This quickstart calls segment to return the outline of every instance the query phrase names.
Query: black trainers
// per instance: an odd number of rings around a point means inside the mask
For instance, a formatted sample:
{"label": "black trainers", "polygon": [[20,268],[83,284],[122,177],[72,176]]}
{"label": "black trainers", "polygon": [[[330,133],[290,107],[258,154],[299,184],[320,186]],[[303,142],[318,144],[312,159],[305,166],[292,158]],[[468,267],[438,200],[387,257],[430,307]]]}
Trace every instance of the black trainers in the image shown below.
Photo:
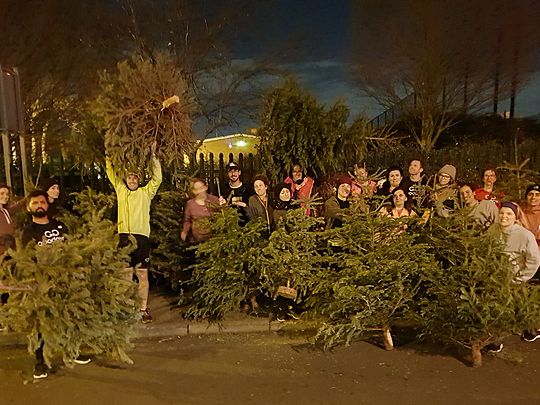
{"label": "black trainers", "polygon": [[523,332],[522,337],[521,335],[523,341],[529,342],[533,342],[538,339],[540,339],[540,330],[536,330],[534,331],[527,331]]}
{"label": "black trainers", "polygon": [[73,360],[74,363],[80,365],[84,365],[88,364],[92,361],[90,357],[86,356],[79,356],[77,359]]}
{"label": "black trainers", "polygon": [[146,310],[141,310],[141,321],[143,324],[150,323],[154,320],[153,319],[148,310],[149,309],[144,309]]}
{"label": "black trainers", "polygon": [[35,369],[34,367],[33,377],[35,380],[47,378],[49,369],[48,368],[44,363],[38,363],[40,364],[36,364]]}
{"label": "black trainers", "polygon": [[498,353],[502,351],[504,346],[503,345],[502,343],[493,343],[486,346],[486,350],[491,353]]}

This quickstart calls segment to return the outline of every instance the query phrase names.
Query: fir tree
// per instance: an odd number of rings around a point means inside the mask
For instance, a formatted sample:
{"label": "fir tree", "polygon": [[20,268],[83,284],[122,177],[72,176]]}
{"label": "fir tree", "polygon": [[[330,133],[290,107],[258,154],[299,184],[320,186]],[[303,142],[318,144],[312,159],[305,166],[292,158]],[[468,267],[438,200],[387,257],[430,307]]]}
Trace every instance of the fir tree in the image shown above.
{"label": "fir tree", "polygon": [[404,229],[414,224],[414,220],[405,218],[398,220],[381,216],[378,212],[370,210],[346,216],[344,227],[332,230],[331,242],[334,250],[336,268],[324,271],[319,277],[321,285],[313,290],[325,291],[329,296],[325,299],[317,310],[324,318],[325,322],[318,331],[317,338],[323,341],[326,347],[330,347],[340,342],[348,343],[362,335],[366,330],[382,330],[385,348],[389,350],[393,349],[391,330],[397,319],[406,314],[420,285],[422,272],[436,266],[426,244],[416,242],[414,233]]}
{"label": "fir tree", "polygon": [[521,334],[525,330],[536,329],[540,322],[540,292],[526,284],[516,282],[507,257],[502,251],[500,241],[478,231],[465,216],[457,215],[448,219],[432,219],[429,237],[441,266],[426,268],[429,272],[424,274],[424,278],[427,282],[427,293],[422,301],[421,318],[426,332],[444,341],[461,344],[471,349],[473,366],[477,367],[482,365],[481,349],[487,345],[513,333]]}
{"label": "fir tree", "polygon": [[185,244],[181,241],[180,236],[182,225],[184,207],[187,199],[185,191],[177,190],[159,192],[153,201],[151,223],[153,231],[151,234],[152,243],[156,246],[151,252],[152,258],[152,271],[165,277],[174,289],[178,288],[180,283],[187,280],[189,273],[187,269],[189,265]]}
{"label": "fir tree", "polygon": [[311,281],[322,267],[326,266],[325,243],[324,219],[306,216],[304,207],[287,212],[285,220],[280,222],[270,237],[268,244],[263,248],[260,260],[261,290],[269,292],[271,296],[275,296],[279,288],[287,286],[295,289],[297,294],[295,300],[299,302],[309,296],[311,285]]}
{"label": "fir tree", "polygon": [[159,53],[154,60],[137,57],[118,63],[117,72],[103,72],[100,79],[100,90],[96,99],[88,105],[89,114],[95,117],[95,124],[104,130],[107,153],[114,167],[118,169],[122,177],[129,171],[140,172],[147,167],[150,147],[155,140],[157,144],[157,153],[166,165],[172,165],[175,169],[183,167],[184,153],[191,154],[195,145],[191,127],[192,123],[191,119],[195,106],[191,92],[184,74],[175,64],[172,57],[165,53]]}
{"label": "fir tree", "polygon": [[260,258],[262,250],[267,242],[267,227],[264,221],[251,221],[243,227],[240,226],[238,212],[234,208],[228,207],[215,214],[207,224],[212,229],[213,237],[195,246],[197,262],[193,267],[193,274],[192,281],[196,289],[193,294],[193,303],[186,312],[187,318],[203,318],[212,321],[221,321],[227,312],[239,309],[242,300],[252,296],[260,291]]}
{"label": "fir tree", "polygon": [[107,355],[131,363],[126,351],[131,347],[129,340],[133,333],[133,327],[139,315],[135,285],[125,271],[128,266],[128,249],[117,250],[118,240],[113,223],[102,218],[109,205],[104,201],[110,201],[110,197],[88,191],[79,194],[75,210],[81,214],[81,219],[64,241],[38,247],[31,243],[25,249],[19,243],[17,251],[11,252],[12,258],[3,262],[0,268],[2,281],[9,286],[16,286],[19,290],[11,293],[7,304],[1,307],[1,322],[14,331],[27,333],[29,341],[28,349],[32,354],[43,342],[45,362],[49,365],[54,354],[60,354],[65,364],[71,365],[81,352]]}

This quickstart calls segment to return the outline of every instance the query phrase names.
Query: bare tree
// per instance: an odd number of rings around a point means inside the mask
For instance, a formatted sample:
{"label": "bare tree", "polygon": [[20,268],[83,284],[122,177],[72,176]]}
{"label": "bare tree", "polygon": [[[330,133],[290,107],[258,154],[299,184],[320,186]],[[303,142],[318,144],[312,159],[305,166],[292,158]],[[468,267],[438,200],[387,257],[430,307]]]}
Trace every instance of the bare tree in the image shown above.
{"label": "bare tree", "polygon": [[353,75],[361,89],[370,96],[374,97],[384,108],[396,108],[400,118],[408,127],[412,136],[421,149],[428,151],[432,149],[443,132],[453,124],[460,115],[477,111],[484,108],[496,97],[509,97],[527,80],[531,72],[537,66],[540,35],[536,27],[540,17],[540,3],[533,0],[520,0],[510,5],[502,0],[481,0],[472,2],[465,0],[405,0],[400,2],[363,0],[353,5],[353,34],[350,59]]}

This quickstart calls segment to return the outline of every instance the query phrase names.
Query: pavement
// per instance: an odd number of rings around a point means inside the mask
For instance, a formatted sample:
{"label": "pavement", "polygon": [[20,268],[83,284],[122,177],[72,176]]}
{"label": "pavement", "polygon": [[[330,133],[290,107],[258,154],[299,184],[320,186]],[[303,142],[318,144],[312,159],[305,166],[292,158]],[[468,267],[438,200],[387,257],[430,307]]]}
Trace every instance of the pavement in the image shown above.
{"label": "pavement", "polygon": [[[182,318],[180,310],[175,304],[175,297],[157,292],[150,292],[148,307],[153,318],[153,322],[146,324],[140,324],[135,327],[135,334],[134,341],[149,339],[165,339],[175,337],[230,333],[265,333],[279,331],[282,325],[278,322],[271,322],[269,317],[260,317],[248,315],[240,311],[229,313],[220,324],[211,324],[206,321],[189,321]],[[26,345],[26,335],[2,330],[0,334],[0,347]]]}

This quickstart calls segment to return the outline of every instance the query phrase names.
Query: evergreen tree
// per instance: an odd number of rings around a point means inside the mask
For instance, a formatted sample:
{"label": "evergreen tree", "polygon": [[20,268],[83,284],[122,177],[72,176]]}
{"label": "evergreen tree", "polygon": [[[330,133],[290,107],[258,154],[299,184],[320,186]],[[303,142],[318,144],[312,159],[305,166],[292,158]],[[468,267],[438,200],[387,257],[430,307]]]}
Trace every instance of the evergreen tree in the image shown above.
{"label": "evergreen tree", "polygon": [[326,291],[329,295],[316,310],[324,317],[324,323],[318,331],[317,337],[330,347],[340,342],[348,343],[362,335],[367,330],[382,330],[385,348],[389,350],[393,349],[391,330],[397,319],[406,315],[417,292],[420,285],[422,272],[436,266],[426,244],[416,242],[414,233],[405,229],[414,225],[415,219],[403,218],[398,220],[382,216],[376,211],[367,210],[352,213],[345,218],[343,227],[332,230],[333,235],[329,237],[334,250],[336,268],[324,271],[319,277],[321,285],[315,290]]}
{"label": "evergreen tree", "polygon": [[324,219],[306,216],[304,207],[288,211],[285,220],[281,221],[270,237],[268,244],[264,247],[260,258],[261,290],[269,292],[271,296],[275,296],[280,287],[287,286],[296,290],[296,301],[299,302],[307,298],[311,292],[312,285],[311,281],[315,278],[321,268],[324,268],[329,257],[325,252],[325,240]]}
{"label": "evergreen tree", "polygon": [[193,274],[192,281],[196,289],[193,294],[193,303],[186,312],[187,318],[203,318],[212,321],[221,321],[227,312],[239,309],[242,300],[253,296],[260,291],[260,258],[262,250],[267,242],[267,227],[264,221],[250,221],[243,228],[238,224],[239,218],[237,209],[228,207],[215,214],[206,224],[212,229],[213,237],[195,246],[197,261],[193,268]]}
{"label": "evergreen tree", "polygon": [[465,216],[457,215],[448,219],[432,219],[429,231],[432,246],[441,265],[427,268],[423,278],[427,281],[427,294],[422,300],[421,318],[426,332],[444,341],[461,344],[471,348],[473,366],[477,367],[482,365],[481,348],[513,333],[521,334],[525,330],[536,329],[540,323],[540,291],[526,284],[517,282],[507,257],[502,251],[500,241],[478,231]]}
{"label": "evergreen tree", "polygon": [[349,112],[347,107],[343,103],[339,102],[327,110],[317,102],[316,98],[302,89],[294,80],[289,79],[281,86],[273,90],[265,97],[263,114],[260,128],[258,133],[260,137],[259,150],[263,166],[267,174],[272,180],[283,179],[296,162],[311,170],[318,177],[322,176],[328,172],[336,170],[333,147],[337,140],[344,135]]}
{"label": "evergreen tree", "polygon": [[118,169],[122,177],[129,171],[140,172],[147,167],[150,147],[155,140],[157,144],[157,153],[166,165],[172,165],[175,169],[183,166],[184,154],[192,152],[195,145],[193,137],[191,116],[195,109],[193,98],[184,73],[176,66],[171,55],[160,53],[153,60],[137,57],[118,63],[116,73],[103,72],[100,81],[100,90],[97,97],[88,107],[89,113],[94,116],[96,125],[104,130],[107,153],[114,167]]}
{"label": "evergreen tree", "polygon": [[139,314],[135,285],[125,271],[128,266],[128,249],[117,250],[118,239],[111,221],[104,219],[103,215],[110,206],[111,198],[88,190],[78,195],[78,202],[75,206],[75,211],[81,214],[81,219],[64,241],[42,246],[31,244],[23,248],[19,242],[17,251],[11,252],[12,258],[4,261],[0,267],[0,276],[4,284],[20,289],[11,293],[7,304],[1,307],[0,322],[15,331],[27,333],[29,341],[28,349],[32,354],[43,342],[45,362],[49,365],[54,354],[60,354],[67,365],[71,365],[81,352],[107,355],[131,363],[126,351],[131,347],[129,341]]}
{"label": "evergreen tree", "polygon": [[183,213],[186,202],[186,192],[181,190],[160,191],[152,203],[152,211],[151,224],[153,231],[151,234],[151,241],[156,247],[151,251],[152,261],[152,271],[165,277],[174,289],[178,288],[180,283],[186,281],[189,277],[189,273],[187,269],[189,266],[189,255],[186,250],[184,242],[180,240],[183,218]]}

